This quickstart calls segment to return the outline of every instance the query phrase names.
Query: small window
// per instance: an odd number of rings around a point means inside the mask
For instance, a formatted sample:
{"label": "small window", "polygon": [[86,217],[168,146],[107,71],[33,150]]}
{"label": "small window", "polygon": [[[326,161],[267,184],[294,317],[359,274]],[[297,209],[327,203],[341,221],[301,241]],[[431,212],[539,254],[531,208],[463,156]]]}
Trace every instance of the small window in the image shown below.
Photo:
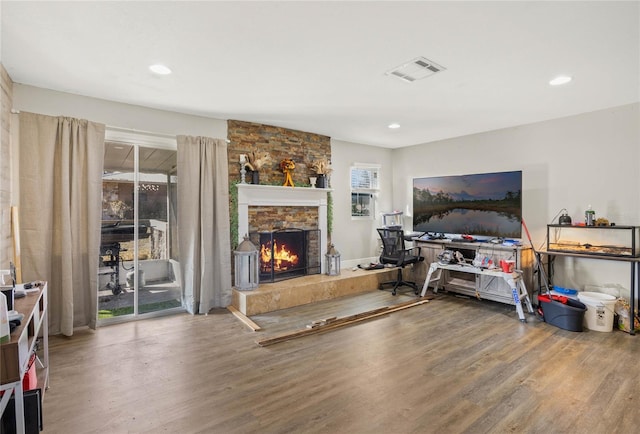
{"label": "small window", "polygon": [[373,194],[369,193],[360,193],[352,192],[352,217],[370,217],[374,215],[373,210],[374,201]]}
{"label": "small window", "polygon": [[363,167],[351,166],[351,190],[379,190],[379,167]]}
{"label": "small window", "polygon": [[379,173],[380,167],[376,165],[356,164],[351,167],[351,203],[352,217],[372,219],[375,215],[375,202],[376,194],[379,189]]}

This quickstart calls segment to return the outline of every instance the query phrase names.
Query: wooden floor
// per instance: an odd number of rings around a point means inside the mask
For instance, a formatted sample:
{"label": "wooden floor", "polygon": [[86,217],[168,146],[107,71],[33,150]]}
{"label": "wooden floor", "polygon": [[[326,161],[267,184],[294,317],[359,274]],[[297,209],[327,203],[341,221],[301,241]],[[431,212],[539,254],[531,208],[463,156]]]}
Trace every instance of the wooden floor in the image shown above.
{"label": "wooden floor", "polygon": [[514,307],[440,294],[428,303],[337,330],[260,348],[255,341],[305,327],[309,322],[336,315],[341,316],[412,299],[410,294],[392,297],[388,292],[374,292],[252,317],[264,330],[255,333],[224,309],[205,316],[178,315],[78,332],[71,338],[51,338],[51,386],[44,398],[44,433],[53,433],[553,433],[636,433],[640,426],[640,337],[620,332],[568,332],[530,318],[526,324],[519,322]]}

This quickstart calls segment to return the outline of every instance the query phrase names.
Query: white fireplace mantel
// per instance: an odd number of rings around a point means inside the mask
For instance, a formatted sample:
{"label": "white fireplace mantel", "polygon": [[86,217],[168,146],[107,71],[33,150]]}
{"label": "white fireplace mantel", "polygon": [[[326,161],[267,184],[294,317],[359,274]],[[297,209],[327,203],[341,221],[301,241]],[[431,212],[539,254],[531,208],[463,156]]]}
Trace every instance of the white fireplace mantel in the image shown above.
{"label": "white fireplace mantel", "polygon": [[[285,206],[318,207],[318,227],[320,231],[321,258],[324,258],[327,251],[328,232],[327,227],[327,196],[331,189],[326,189],[306,187],[293,187],[247,184],[236,184],[238,191],[238,243],[242,241],[244,236],[249,233],[249,223],[248,214],[249,206]],[[321,271],[325,273],[325,263],[321,260]]]}

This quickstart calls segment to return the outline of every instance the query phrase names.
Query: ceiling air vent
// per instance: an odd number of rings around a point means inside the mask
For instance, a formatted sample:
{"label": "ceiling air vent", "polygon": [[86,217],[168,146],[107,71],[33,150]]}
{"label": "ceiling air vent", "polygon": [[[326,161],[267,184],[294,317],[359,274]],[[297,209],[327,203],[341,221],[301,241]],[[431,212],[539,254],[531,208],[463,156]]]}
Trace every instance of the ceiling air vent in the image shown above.
{"label": "ceiling air vent", "polygon": [[441,71],[445,70],[447,69],[423,57],[419,57],[410,61],[387,72],[386,74],[389,75],[395,76],[405,81],[410,82],[422,79]]}

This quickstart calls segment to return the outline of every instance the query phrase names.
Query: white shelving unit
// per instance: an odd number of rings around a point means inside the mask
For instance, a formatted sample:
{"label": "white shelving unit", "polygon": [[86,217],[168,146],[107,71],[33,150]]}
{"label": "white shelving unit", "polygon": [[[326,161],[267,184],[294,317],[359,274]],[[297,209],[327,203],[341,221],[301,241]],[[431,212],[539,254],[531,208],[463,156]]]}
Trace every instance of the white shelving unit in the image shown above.
{"label": "white shelving unit", "polygon": [[43,394],[49,383],[48,328],[48,284],[44,281],[37,291],[27,293],[26,297],[15,299],[14,310],[24,315],[20,325],[11,333],[9,342],[0,345],[0,390],[4,391],[4,395],[0,399],[0,415],[4,413],[12,393],[14,395],[16,428],[16,433],[24,434],[25,428],[23,393],[23,379],[28,370],[31,355],[36,353],[37,382]]}

